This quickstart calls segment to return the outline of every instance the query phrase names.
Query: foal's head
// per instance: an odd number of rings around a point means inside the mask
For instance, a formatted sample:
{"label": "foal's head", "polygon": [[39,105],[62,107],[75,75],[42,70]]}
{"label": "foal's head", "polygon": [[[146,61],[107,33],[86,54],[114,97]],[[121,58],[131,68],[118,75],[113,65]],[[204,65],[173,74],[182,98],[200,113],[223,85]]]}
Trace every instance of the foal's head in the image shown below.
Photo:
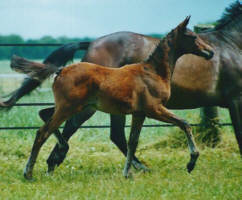
{"label": "foal's head", "polygon": [[192,53],[205,58],[208,59],[212,58],[213,54],[214,54],[212,48],[207,44],[195,33],[190,30],[186,27],[189,22],[190,18],[190,16],[189,16],[166,36],[169,42],[169,45],[175,50],[178,57],[184,54]]}

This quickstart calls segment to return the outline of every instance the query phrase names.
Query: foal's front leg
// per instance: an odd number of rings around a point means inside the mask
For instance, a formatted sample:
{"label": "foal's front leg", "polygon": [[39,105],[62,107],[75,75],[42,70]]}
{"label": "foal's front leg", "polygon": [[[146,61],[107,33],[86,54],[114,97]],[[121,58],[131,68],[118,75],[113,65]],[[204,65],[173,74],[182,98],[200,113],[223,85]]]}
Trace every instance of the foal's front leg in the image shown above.
{"label": "foal's front leg", "polygon": [[[124,177],[128,178],[130,168],[133,160],[134,159],[134,155],[137,147],[140,133],[143,123],[145,119],[145,115],[141,114],[133,114],[132,117],[132,121],[131,130],[128,143],[128,149],[126,161],[123,173]],[[143,170],[146,170],[146,167],[144,166]]]}
{"label": "foal's front leg", "polygon": [[155,109],[150,112],[147,116],[160,121],[171,123],[180,127],[185,133],[188,141],[188,145],[190,153],[190,160],[188,164],[187,165],[187,169],[189,173],[194,169],[199,153],[196,146],[193,136],[191,127],[190,126],[187,122],[182,119],[180,119],[175,115],[172,113],[162,105],[158,105],[160,106],[155,107]]}

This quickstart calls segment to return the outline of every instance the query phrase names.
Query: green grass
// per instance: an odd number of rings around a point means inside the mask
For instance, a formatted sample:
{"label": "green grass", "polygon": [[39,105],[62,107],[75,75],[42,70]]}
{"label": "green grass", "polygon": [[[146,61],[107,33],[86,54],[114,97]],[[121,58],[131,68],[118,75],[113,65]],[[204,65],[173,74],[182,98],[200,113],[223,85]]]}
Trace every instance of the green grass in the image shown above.
{"label": "green grass", "polygon": [[[34,180],[30,182],[23,179],[23,169],[29,156],[35,135],[35,130],[26,130],[0,131],[0,199],[106,199],[120,199],[145,200],[171,199],[182,200],[190,199],[194,200],[199,199],[218,199],[239,200],[242,196],[242,161],[239,155],[238,147],[231,127],[223,127],[222,132],[222,139],[216,149],[209,148],[199,143],[200,155],[196,168],[191,174],[187,173],[185,167],[189,159],[189,154],[186,145],[179,144],[184,140],[178,128],[143,128],[138,149],[136,155],[150,167],[151,173],[143,173],[132,169],[132,178],[127,180],[122,177],[122,172],[125,160],[123,156],[111,142],[109,138],[109,129],[79,129],[70,141],[70,150],[64,163],[56,169],[55,173],[51,176],[46,175],[47,166],[45,162],[56,141],[52,135],[41,150],[34,171]],[[38,110],[44,107],[15,107],[7,112],[0,110],[1,126],[39,126],[43,124],[38,116]],[[51,85],[51,79],[42,88],[23,98],[20,102],[53,102],[52,92],[45,89]],[[83,125],[109,125],[109,115],[98,112]],[[199,119],[199,109],[190,111],[173,111],[191,123],[197,123]],[[0,83],[0,91],[6,93],[14,89],[17,85],[9,85],[16,80],[9,79],[2,81],[9,87],[5,90]],[[230,122],[228,112],[224,109],[219,109],[221,122]],[[146,119],[145,124],[160,124],[157,121]],[[126,122],[130,125],[130,115]],[[130,132],[128,127],[125,132]]]}
{"label": "green grass", "polygon": [[3,199],[179,199],[240,199],[242,194],[241,189],[242,177],[241,179],[242,163],[235,142],[232,135],[226,135],[223,141],[218,148],[214,149],[206,148],[201,148],[201,155],[195,169],[192,174],[188,174],[185,169],[185,165],[189,158],[187,150],[180,148],[173,148],[158,145],[164,138],[157,142],[156,141],[144,143],[140,145],[137,154],[152,170],[150,173],[143,174],[143,173],[132,170],[133,178],[126,181],[122,176],[122,171],[125,159],[123,157],[109,141],[105,135],[103,141],[99,141],[97,137],[95,142],[79,138],[79,135],[74,136],[70,142],[71,148],[67,158],[63,164],[55,171],[54,175],[50,176],[46,176],[46,165],[45,161],[55,141],[53,136],[42,149],[34,171],[34,181],[30,182],[25,180],[22,175],[23,169],[27,161],[33,140],[33,136],[23,135],[19,136],[13,133],[7,133],[4,138],[2,132],[0,140],[1,144],[0,153],[0,198]]}

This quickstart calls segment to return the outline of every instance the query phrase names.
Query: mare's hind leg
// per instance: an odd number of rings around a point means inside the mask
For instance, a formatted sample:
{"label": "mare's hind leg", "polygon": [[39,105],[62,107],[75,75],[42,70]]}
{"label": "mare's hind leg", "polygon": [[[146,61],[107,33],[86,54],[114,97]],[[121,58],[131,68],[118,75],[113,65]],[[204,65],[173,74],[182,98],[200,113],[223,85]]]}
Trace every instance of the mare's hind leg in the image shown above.
{"label": "mare's hind leg", "polygon": [[24,172],[24,177],[27,179],[31,179],[32,177],[32,172],[40,149],[44,143],[54,130],[56,130],[61,124],[63,122],[71,115],[66,114],[68,113],[66,112],[64,112],[60,110],[59,111],[55,111],[55,113],[50,121],[49,121],[37,131],[36,137],[32,148],[31,154],[29,158],[26,166]]}
{"label": "mare's hind leg", "polygon": [[127,178],[129,174],[129,172],[132,162],[134,158],[134,156],[138,143],[139,137],[143,123],[145,119],[145,117],[143,114],[137,115],[139,114],[133,114],[132,117],[132,121],[131,130],[128,143],[128,149],[126,161],[125,166],[123,171],[123,175]]}
{"label": "mare's hind leg", "polygon": [[[47,160],[48,167],[48,171],[49,173],[54,171],[55,167],[60,165],[64,160],[69,149],[69,146],[65,147],[66,148],[60,148],[60,140],[64,140],[68,146],[68,144],[67,142],[73,134],[77,131],[80,126],[81,125],[91,117],[96,111],[90,107],[86,107],[83,111],[75,115],[70,119],[66,122],[62,135],[60,133],[58,130],[55,132],[55,136],[57,137],[59,143],[55,145],[54,149],[52,151]],[[44,109],[40,114],[42,119],[45,120],[43,119],[44,113]],[[47,114],[44,115],[47,116]]]}
{"label": "mare's hind leg", "polygon": [[180,119],[163,106],[161,105],[159,105],[156,109],[148,113],[147,116],[158,120],[161,121],[171,123],[180,127],[185,133],[188,141],[188,145],[191,157],[189,162],[187,165],[187,169],[189,173],[194,169],[199,153],[196,146],[192,133],[192,130],[189,124],[182,119]]}
{"label": "mare's hind leg", "polygon": [[[127,156],[127,144],[125,136],[125,115],[110,115],[111,123],[111,130],[110,137],[111,141],[115,144],[124,155]],[[137,158],[135,155],[134,158],[132,162],[133,167],[140,170],[143,169],[147,169]]]}
{"label": "mare's hind leg", "polygon": [[229,105],[229,109],[230,115],[234,129],[235,134],[238,145],[239,147],[241,157],[242,155],[242,97],[239,97],[238,99],[231,101]]}

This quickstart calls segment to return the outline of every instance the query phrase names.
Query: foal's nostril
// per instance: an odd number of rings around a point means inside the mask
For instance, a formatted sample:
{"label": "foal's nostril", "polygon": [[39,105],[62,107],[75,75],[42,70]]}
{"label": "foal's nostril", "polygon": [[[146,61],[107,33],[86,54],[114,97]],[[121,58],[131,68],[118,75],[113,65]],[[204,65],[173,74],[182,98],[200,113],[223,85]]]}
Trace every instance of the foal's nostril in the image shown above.
{"label": "foal's nostril", "polygon": [[213,57],[214,53],[213,51],[206,50],[202,50],[202,54],[201,55],[207,59],[211,59]]}
{"label": "foal's nostril", "polygon": [[210,51],[210,58],[208,59],[210,59],[214,56],[214,52],[212,51]]}
{"label": "foal's nostril", "polygon": [[207,50],[207,54],[206,59],[210,59],[214,56],[214,52],[211,50]]}

